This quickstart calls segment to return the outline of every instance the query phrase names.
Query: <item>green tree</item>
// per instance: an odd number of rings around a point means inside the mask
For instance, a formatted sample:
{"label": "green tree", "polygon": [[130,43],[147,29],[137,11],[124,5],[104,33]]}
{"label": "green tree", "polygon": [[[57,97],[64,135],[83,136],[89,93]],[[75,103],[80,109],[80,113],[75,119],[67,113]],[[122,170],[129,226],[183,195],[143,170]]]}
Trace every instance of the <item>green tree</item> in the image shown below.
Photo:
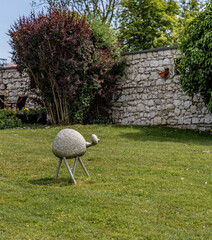
{"label": "green tree", "polygon": [[105,23],[111,25],[112,21],[114,24],[114,20],[117,14],[116,14],[119,4],[120,0],[35,0],[31,2],[33,6],[46,5],[51,7],[55,7],[62,6],[68,8],[68,7],[72,10],[70,11],[75,11],[79,13],[80,14],[86,14],[87,17],[96,19],[96,17],[100,19],[102,23]]}
{"label": "green tree", "polygon": [[180,39],[181,33],[185,28],[193,19],[205,5],[205,1],[197,0],[179,0],[178,4],[179,10],[179,12],[177,18],[177,22],[176,20],[175,26],[172,32],[172,44],[175,45],[179,45],[180,43]]}
{"label": "green tree", "polygon": [[191,96],[199,92],[203,98],[204,102],[209,105],[209,110],[212,111],[212,4],[208,4],[205,10],[199,13],[198,16],[193,19],[184,30],[181,41],[180,49],[183,54],[179,60],[179,64],[178,64],[181,75],[181,83],[184,90]]}
{"label": "green tree", "polygon": [[166,46],[170,43],[172,38],[171,34],[177,19],[176,15],[179,11],[179,9],[176,1],[172,0],[150,0],[121,0],[121,8],[119,12],[120,29],[120,40],[122,40],[126,50],[137,50],[153,48],[158,47],[162,47]]}
{"label": "green tree", "polygon": [[68,8],[69,5],[71,0],[32,0],[31,6],[32,5],[34,7],[43,6],[41,5],[46,5],[48,9],[50,6],[51,8],[55,8],[59,7]]}

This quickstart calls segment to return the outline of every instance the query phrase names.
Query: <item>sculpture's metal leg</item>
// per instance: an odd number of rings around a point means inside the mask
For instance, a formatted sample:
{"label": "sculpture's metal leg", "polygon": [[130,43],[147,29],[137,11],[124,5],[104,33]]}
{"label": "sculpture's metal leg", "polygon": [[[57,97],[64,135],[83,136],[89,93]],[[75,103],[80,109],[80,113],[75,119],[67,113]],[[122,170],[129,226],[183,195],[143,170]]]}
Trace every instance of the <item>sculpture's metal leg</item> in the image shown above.
{"label": "sculpture's metal leg", "polygon": [[73,176],[74,176],[77,164],[78,158],[77,156],[75,159],[73,170]]}
{"label": "sculpture's metal leg", "polygon": [[55,179],[57,179],[59,171],[62,161],[61,157],[59,160],[58,166],[56,172]]}
{"label": "sculpture's metal leg", "polygon": [[76,182],[70,168],[65,157],[63,157],[63,159],[65,163],[71,177],[74,183],[75,185],[76,183]]}
{"label": "sculpture's metal leg", "polygon": [[89,177],[89,175],[81,159],[80,158],[79,156],[78,159],[81,165],[88,177]]}

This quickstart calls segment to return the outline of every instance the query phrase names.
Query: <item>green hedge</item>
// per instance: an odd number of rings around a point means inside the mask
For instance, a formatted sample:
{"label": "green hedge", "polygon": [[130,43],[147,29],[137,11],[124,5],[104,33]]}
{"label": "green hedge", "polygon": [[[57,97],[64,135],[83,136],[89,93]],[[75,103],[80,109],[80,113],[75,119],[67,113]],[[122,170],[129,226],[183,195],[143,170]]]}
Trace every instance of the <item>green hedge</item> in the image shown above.
{"label": "green hedge", "polygon": [[46,124],[46,111],[43,109],[33,109],[23,108],[25,109],[15,111],[3,109],[0,110],[0,129],[12,128],[21,127],[25,124]]}
{"label": "green hedge", "polygon": [[15,112],[11,110],[1,109],[0,112],[0,129],[2,129],[18,127],[22,126],[22,121],[18,118],[16,117]]}

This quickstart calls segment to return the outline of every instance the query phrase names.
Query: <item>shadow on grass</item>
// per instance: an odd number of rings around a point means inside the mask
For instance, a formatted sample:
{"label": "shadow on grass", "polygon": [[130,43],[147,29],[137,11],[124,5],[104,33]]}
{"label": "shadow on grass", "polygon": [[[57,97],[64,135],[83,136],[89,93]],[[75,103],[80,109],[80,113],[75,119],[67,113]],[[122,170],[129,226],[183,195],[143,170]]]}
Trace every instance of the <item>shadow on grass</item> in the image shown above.
{"label": "shadow on grass", "polygon": [[29,180],[30,183],[34,185],[57,185],[66,184],[64,185],[69,184],[67,185],[73,184],[73,181],[71,179],[65,178],[59,178],[55,180],[54,178],[42,178],[40,179],[35,179]]}
{"label": "shadow on grass", "polygon": [[120,132],[119,136],[123,137],[130,140],[139,141],[148,141],[169,142],[177,142],[189,144],[202,145],[207,146],[212,145],[212,133],[210,132],[202,132],[194,130],[187,130],[179,129],[164,127],[152,127],[130,126],[112,126],[115,128],[120,128]]}
{"label": "shadow on grass", "polygon": [[[54,178],[42,178],[40,179],[35,179],[29,180],[29,183],[34,185],[45,186],[60,186],[58,187],[74,185],[73,181],[71,180],[73,179],[65,178],[59,178],[55,180]],[[86,180],[76,180],[76,181],[78,185],[87,184],[91,184],[95,183],[91,180],[90,179]]]}

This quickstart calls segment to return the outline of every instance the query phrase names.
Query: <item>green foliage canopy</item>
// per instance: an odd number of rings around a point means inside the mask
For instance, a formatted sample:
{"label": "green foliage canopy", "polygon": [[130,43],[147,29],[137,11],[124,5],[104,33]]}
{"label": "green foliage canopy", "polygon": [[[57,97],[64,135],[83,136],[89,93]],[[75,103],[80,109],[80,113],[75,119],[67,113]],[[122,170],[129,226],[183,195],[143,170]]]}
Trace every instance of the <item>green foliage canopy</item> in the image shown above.
{"label": "green foliage canopy", "polygon": [[176,2],[172,0],[168,1],[162,0],[141,0],[139,1],[135,0],[121,0],[121,7],[119,19],[120,23],[120,40],[122,40],[128,51],[136,50],[147,49],[155,47],[162,47],[166,46],[171,40],[171,34],[175,23],[177,19],[176,15],[178,12],[178,6]]}
{"label": "green foliage canopy", "polygon": [[65,8],[69,8],[72,10],[70,11],[75,11],[79,13],[80,14],[85,14],[87,17],[92,18],[97,18],[101,19],[101,22],[105,24],[105,23],[111,25],[111,23],[115,21],[114,20],[117,14],[117,10],[119,6],[120,0],[33,0],[32,2],[32,6],[47,5],[47,7],[52,7],[52,8],[60,6],[61,7]]}
{"label": "green foliage canopy", "polygon": [[98,19],[101,24],[116,27],[120,36],[119,38],[123,43],[125,47],[125,51],[138,50],[159,47],[164,47],[176,45],[179,45],[181,32],[186,26],[196,15],[206,2],[206,0],[138,0],[80,0],[35,0],[32,6],[45,5],[49,6],[53,8],[60,6],[64,8],[68,8],[81,14],[85,14],[90,19]]}
{"label": "green foliage canopy", "polygon": [[179,45],[181,32],[187,25],[196,15],[199,10],[204,6],[205,1],[197,0],[150,0],[122,0],[120,3],[121,6],[119,10],[119,23],[120,39],[123,43],[126,51],[132,51],[137,50],[171,46]]}
{"label": "green foliage canopy", "polygon": [[209,110],[212,111],[212,4],[208,4],[205,10],[199,13],[197,17],[192,20],[189,25],[185,28],[181,45],[180,49],[183,55],[179,60],[179,70],[181,74],[181,83],[183,88],[188,94],[193,95],[196,93],[200,93],[203,98],[204,102],[209,105]]}
{"label": "green foliage canopy", "polygon": [[177,20],[175,24],[174,28],[172,32],[172,43],[178,46],[180,43],[181,35],[184,30],[188,24],[192,21],[194,17],[196,17],[199,11],[204,8],[205,4],[205,1],[197,0],[179,0],[178,4],[179,12],[178,10]]}

